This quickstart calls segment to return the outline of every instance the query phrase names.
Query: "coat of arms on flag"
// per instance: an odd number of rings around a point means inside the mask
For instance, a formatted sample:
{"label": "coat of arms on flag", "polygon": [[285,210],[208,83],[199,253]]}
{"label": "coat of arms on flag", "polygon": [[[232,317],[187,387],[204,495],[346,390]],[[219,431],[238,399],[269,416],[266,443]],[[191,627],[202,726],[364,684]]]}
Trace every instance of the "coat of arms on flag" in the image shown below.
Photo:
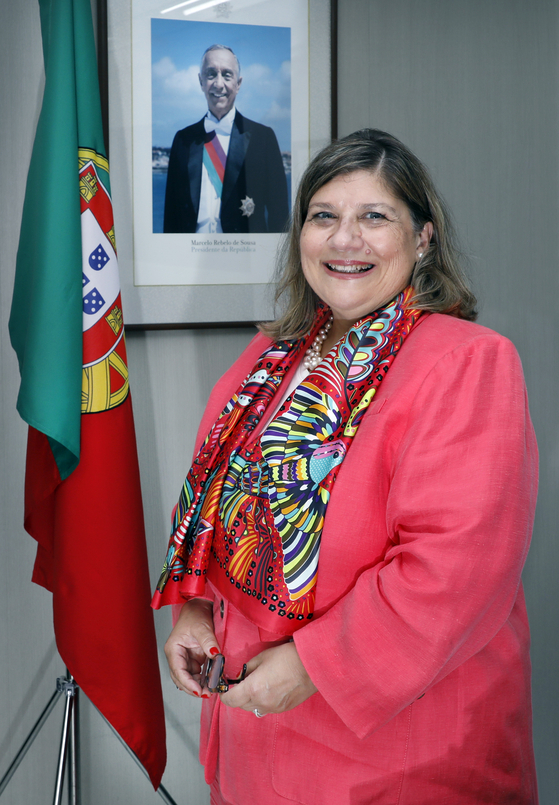
{"label": "coat of arms on flag", "polygon": [[82,281],[83,299],[83,354],[82,413],[93,413],[107,410],[121,404],[126,398],[129,389],[123,326],[119,276],[114,234],[114,225],[111,199],[103,181],[103,173],[108,171],[107,159],[90,149],[79,149],[79,164],[83,273]]}

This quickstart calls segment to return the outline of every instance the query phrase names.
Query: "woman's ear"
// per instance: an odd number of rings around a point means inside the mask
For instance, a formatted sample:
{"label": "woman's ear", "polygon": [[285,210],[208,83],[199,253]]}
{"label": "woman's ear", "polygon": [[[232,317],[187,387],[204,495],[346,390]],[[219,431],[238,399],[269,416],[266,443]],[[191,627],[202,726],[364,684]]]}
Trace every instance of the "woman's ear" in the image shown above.
{"label": "woman's ear", "polygon": [[417,252],[423,253],[427,250],[432,239],[434,229],[433,228],[433,223],[429,221],[425,223],[423,228],[419,234],[417,248]]}

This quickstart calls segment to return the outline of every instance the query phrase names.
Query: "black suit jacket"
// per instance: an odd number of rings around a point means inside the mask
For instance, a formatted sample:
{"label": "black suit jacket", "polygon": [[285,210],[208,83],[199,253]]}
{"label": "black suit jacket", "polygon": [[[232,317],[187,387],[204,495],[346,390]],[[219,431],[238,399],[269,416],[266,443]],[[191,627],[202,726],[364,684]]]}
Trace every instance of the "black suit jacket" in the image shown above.
{"label": "black suit jacket", "polygon": [[[247,119],[237,111],[234,120],[229,147],[223,185],[221,211],[221,224],[224,233],[262,233],[283,231],[288,217],[287,183],[281,155],[275,134],[271,128]],[[205,132],[203,120],[177,132],[172,145],[168,169],[165,200],[164,233],[187,233],[196,231],[201,188],[202,166]],[[247,196],[254,201],[255,208],[251,216],[242,215],[241,203]]]}

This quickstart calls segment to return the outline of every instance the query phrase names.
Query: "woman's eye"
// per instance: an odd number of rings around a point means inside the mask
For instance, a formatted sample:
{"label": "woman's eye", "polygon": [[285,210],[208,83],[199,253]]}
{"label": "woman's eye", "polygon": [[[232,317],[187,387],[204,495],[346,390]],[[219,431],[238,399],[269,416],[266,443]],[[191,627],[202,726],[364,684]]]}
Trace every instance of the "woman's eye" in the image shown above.
{"label": "woman's eye", "polygon": [[312,216],[312,220],[327,220],[332,219],[335,217],[332,212],[326,211],[322,211],[317,213],[316,213]]}
{"label": "woman's eye", "polygon": [[370,211],[364,215],[365,220],[370,220],[377,221],[386,220],[386,216],[378,212]]}

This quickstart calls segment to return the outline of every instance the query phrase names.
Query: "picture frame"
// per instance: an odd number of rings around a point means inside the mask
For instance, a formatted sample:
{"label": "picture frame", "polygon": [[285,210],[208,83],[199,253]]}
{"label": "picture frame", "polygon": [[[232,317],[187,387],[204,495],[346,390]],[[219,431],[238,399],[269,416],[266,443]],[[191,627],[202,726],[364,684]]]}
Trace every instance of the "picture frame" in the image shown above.
{"label": "picture frame", "polygon": [[[246,326],[273,317],[273,300],[269,284],[281,235],[277,232],[163,233],[161,192],[157,202],[153,174],[155,146],[152,131],[164,131],[164,104],[178,106],[178,93],[162,98],[153,91],[161,76],[167,80],[166,87],[186,86],[193,102],[190,123],[208,110],[196,73],[204,48],[226,37],[243,54],[242,75],[246,87],[251,78],[254,84],[243,100],[253,118],[258,117],[259,105],[247,105],[258,93],[255,78],[286,95],[285,83],[281,90],[277,65],[292,62],[296,68],[296,80],[290,80],[292,141],[292,193],[311,156],[335,136],[335,46],[336,3],[332,0],[288,0],[280,6],[281,14],[272,15],[273,0],[189,0],[185,3],[166,4],[145,0],[98,0],[98,32],[101,97],[105,112],[106,135],[110,147],[111,185],[125,318],[129,329],[154,329]],[[184,125],[174,109],[165,133],[156,135],[165,142],[167,154],[175,125]],[[270,97],[262,96],[263,123],[270,123]],[[280,108],[275,129],[281,149],[282,134]],[[284,126],[282,155],[284,167],[288,159]],[[241,112],[241,91],[235,104]],[[180,96],[181,109],[187,94]],[[247,193],[244,204],[253,200]],[[267,225],[272,220],[267,208]]]}

